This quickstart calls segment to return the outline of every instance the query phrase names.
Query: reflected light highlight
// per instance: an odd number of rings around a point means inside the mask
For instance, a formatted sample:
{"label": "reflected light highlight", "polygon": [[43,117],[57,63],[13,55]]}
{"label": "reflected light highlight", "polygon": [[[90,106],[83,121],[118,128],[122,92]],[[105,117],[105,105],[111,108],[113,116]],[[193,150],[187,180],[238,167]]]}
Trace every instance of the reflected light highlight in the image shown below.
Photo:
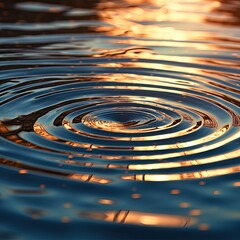
{"label": "reflected light highlight", "polygon": [[196,179],[212,177],[230,174],[236,173],[240,173],[240,166],[235,166],[237,167],[224,168],[220,169],[208,170],[196,172],[192,172],[176,174],[167,174],[169,175],[163,174],[139,174],[123,176],[122,179],[125,180],[144,181],[156,182],[167,181],[172,181],[190,179]]}
{"label": "reflected light highlight", "polygon": [[79,213],[80,218],[81,217],[86,217],[91,219],[102,220],[109,222],[113,222],[118,223],[144,225],[163,227],[188,227],[196,223],[196,219],[191,218],[186,216],[176,215],[165,214],[147,213],[134,211],[120,210],[118,211],[94,212],[83,212]]}

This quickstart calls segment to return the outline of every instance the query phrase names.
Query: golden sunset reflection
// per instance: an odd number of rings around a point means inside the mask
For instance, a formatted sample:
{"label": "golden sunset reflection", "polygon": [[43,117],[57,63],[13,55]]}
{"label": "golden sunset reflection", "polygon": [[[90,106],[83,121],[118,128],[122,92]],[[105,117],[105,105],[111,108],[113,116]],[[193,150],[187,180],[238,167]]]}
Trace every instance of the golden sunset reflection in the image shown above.
{"label": "golden sunset reflection", "polygon": [[[88,167],[110,168],[134,170],[146,170],[161,169],[174,168],[214,163],[236,158],[240,156],[240,150],[236,148],[236,150],[217,155],[213,157],[200,158],[189,160],[176,162],[157,162],[149,164],[129,163],[131,164],[116,164],[112,163],[107,164],[75,161],[70,158],[66,160],[60,160],[67,164],[82,165]],[[159,154],[160,155],[155,154],[147,156],[110,156],[110,155],[75,153],[74,156],[79,157],[83,157],[83,159],[94,158],[109,160],[160,160],[189,155],[200,152],[206,151],[217,148],[240,137],[240,133],[239,132],[214,144],[209,145],[193,150],[188,150],[175,153]],[[207,170],[198,172],[163,175],[137,174],[133,176],[122,176],[122,179],[131,180],[162,181],[166,181],[207,177],[216,176],[239,172],[239,168],[237,167],[212,170]],[[110,180],[89,174],[74,174],[69,176],[70,178],[83,181],[90,181],[105,184],[110,182]],[[36,133],[50,140],[56,141],[57,138],[48,133],[43,126],[35,123],[34,128]],[[71,142],[66,142],[66,144],[79,147],[86,149],[103,148],[103,146],[94,146],[90,144]],[[23,140],[19,138],[17,134],[10,134],[7,138],[14,142],[19,143],[20,140],[22,145],[28,144]],[[214,133],[212,136],[208,136],[211,141],[225,132],[220,129],[219,131]],[[145,147],[142,148],[143,151],[149,150],[149,151],[159,149],[158,146],[149,146],[149,148]],[[9,133],[7,126],[1,124],[1,133]],[[141,147],[135,147],[131,150],[141,150]],[[200,141],[202,142],[207,141],[207,137]],[[178,148],[182,145],[178,143],[176,146]],[[169,150],[175,146],[169,146]],[[162,150],[164,146],[160,146]],[[37,149],[37,146],[33,147]],[[67,125],[68,129],[69,125]]]}
{"label": "golden sunset reflection", "polygon": [[209,230],[210,227],[209,224],[199,224],[198,228],[200,229],[198,230],[205,231]]}
{"label": "golden sunset reflection", "polygon": [[[127,157],[121,156],[115,156],[90,154],[74,154],[77,156],[81,156],[85,158],[90,157],[102,158],[108,160],[122,160],[126,159],[131,160],[160,160],[179,157],[189,155],[196,153],[208,151],[219,147],[224,145],[240,137],[240,132],[239,132],[227,138],[222,140],[215,143],[191,150],[187,150],[174,153],[160,154],[136,156],[131,156]],[[237,149],[233,151],[222,154],[212,157],[205,158],[201,158],[178,162],[161,163],[141,164],[116,165],[112,164],[111,168],[112,167],[117,168],[125,168],[131,170],[147,170],[160,169],[173,168],[185,166],[189,166],[200,165],[217,162],[223,161],[235,158],[240,156],[240,150]],[[128,150],[148,151],[155,150],[168,149],[183,148],[203,143],[209,141],[213,140],[221,136],[226,131],[222,128],[210,135],[201,139],[195,141],[183,143],[179,143],[172,145],[151,146],[135,147]],[[166,176],[160,176],[160,179],[173,180],[177,180],[185,178],[198,178],[204,176],[208,177],[212,175],[220,175],[220,172],[212,172],[208,170],[200,172],[188,174],[182,174],[175,176],[168,175]],[[96,148],[103,149],[108,149],[108,147],[100,146],[95,146],[91,144],[77,143],[71,142],[67,143],[68,144],[76,147],[80,147],[88,149],[92,149]],[[49,134],[41,128],[41,132],[37,129],[38,133],[45,137],[49,138]],[[80,164],[75,161],[67,160],[66,159],[65,163],[72,164]],[[101,166],[101,164],[94,164],[84,164],[88,166],[92,165]],[[230,172],[225,173],[225,171],[220,171],[224,174],[228,174]],[[151,175],[147,178],[152,179]],[[156,136],[153,137],[156,139]],[[102,166],[104,167],[104,163]],[[51,140],[51,134],[50,137]]]}
{"label": "golden sunset reflection", "polygon": [[[51,141],[60,141],[60,139],[47,132],[47,131],[43,125],[36,123],[34,125],[34,130],[38,135],[43,137]],[[71,141],[65,141],[65,144],[70,145],[74,147],[79,147],[87,149],[91,149],[92,148],[92,144],[84,143],[75,142]],[[72,127],[68,124],[64,123],[64,127],[69,130]]]}
{"label": "golden sunset reflection", "polygon": [[106,178],[99,177],[93,174],[79,174],[75,173],[77,174],[72,174],[68,175],[68,178],[75,180],[80,180],[80,181],[96,183],[103,184],[107,184],[111,182],[111,180]]}
{"label": "golden sunset reflection", "polygon": [[240,182],[234,182],[233,185],[235,187],[240,187]]}
{"label": "golden sunset reflection", "polygon": [[112,200],[108,199],[99,199],[99,201],[97,201],[101,204],[106,205],[112,205],[114,202]]}
{"label": "golden sunset reflection", "polygon": [[174,189],[170,191],[170,194],[175,195],[177,195],[181,193],[182,192],[178,189]]}
{"label": "golden sunset reflection", "polygon": [[181,202],[179,206],[181,207],[179,208],[189,208],[190,207],[190,203],[186,202],[182,202],[182,204]]}
{"label": "golden sunset reflection", "polygon": [[[191,18],[191,22],[198,23],[203,22],[204,18],[203,13],[211,9],[211,4],[200,4],[200,2],[196,3],[189,1],[174,2],[168,1],[144,1],[148,3],[148,5],[141,5],[142,2],[125,0],[123,3],[123,7],[116,5],[113,2],[111,5],[107,3],[99,3],[98,8],[102,10],[99,13],[99,17],[103,20],[116,28],[110,31],[111,34],[118,35],[124,34],[133,36],[138,37],[156,37],[156,34],[161,34],[162,28],[152,23],[161,22],[180,22],[189,21],[189,18]],[[182,39],[180,34],[172,34],[173,39],[177,40]],[[109,30],[110,27],[101,27],[99,31]],[[140,24],[143,22],[147,23],[146,25]],[[164,34],[160,37],[164,36]],[[131,6],[133,7],[126,7]]]}
{"label": "golden sunset reflection", "polygon": [[[210,62],[207,57],[199,56],[189,57],[185,52],[179,56],[176,52],[181,49],[186,48],[188,53],[198,51],[206,52],[210,51],[215,55],[217,51],[224,49],[229,50],[234,48],[238,49],[238,43],[231,42],[231,47],[227,41],[223,41],[223,37],[218,33],[214,33],[211,26],[203,32],[202,27],[206,21],[214,21],[212,16],[223,4],[219,1],[191,1],[187,0],[181,1],[154,1],[150,0],[146,1],[135,1],[123,0],[122,5],[112,2],[100,2],[97,7],[99,10],[98,15],[101,20],[109,25],[96,27],[96,31],[101,32],[110,36],[126,36],[130,39],[112,39],[111,44],[131,45],[130,49],[118,54],[116,49],[111,49],[106,52],[109,57],[112,53],[116,58],[129,57],[133,61],[125,63],[120,60],[116,63],[107,62],[96,65],[104,67],[122,68],[129,67],[156,69],[162,69],[172,71],[180,71],[184,72],[187,66],[188,74],[201,74],[205,66],[227,65],[234,68],[238,63],[237,61],[225,61],[212,57]],[[105,53],[106,49],[98,48],[96,51]],[[104,57],[100,54],[95,54],[94,57]],[[188,23],[188,29],[186,32],[185,24]],[[145,61],[138,61],[140,58]],[[228,14],[224,12],[226,18]],[[136,52],[131,50],[136,48]],[[146,60],[151,60],[151,63]],[[202,79],[203,83],[206,80]]]}
{"label": "golden sunset reflection", "polygon": [[19,172],[19,174],[27,174],[29,172],[25,169],[21,169],[17,172]]}
{"label": "golden sunset reflection", "polygon": [[189,214],[189,215],[194,216],[200,216],[202,213],[202,211],[198,209],[194,209],[190,211]]}
{"label": "golden sunset reflection", "polygon": [[[141,86],[135,85],[136,89],[141,89],[146,85],[156,86],[161,86],[176,87],[176,86],[183,89],[190,89],[198,86],[198,83],[186,78],[187,79],[181,80],[183,79],[172,78],[170,75],[168,78],[163,76],[159,77],[146,75],[147,76],[132,74],[123,74],[125,75],[120,74],[116,74],[112,73],[110,79],[109,76],[102,75],[101,78],[104,82],[125,83],[126,83],[126,89],[128,89],[130,83],[131,84],[139,84],[139,80],[141,82]],[[137,97],[124,96],[124,97],[119,96],[119,100],[123,99],[128,99],[136,101],[139,100]],[[155,102],[155,101],[159,99],[155,97],[151,97],[143,96],[142,98],[149,101]]]}
{"label": "golden sunset reflection", "polygon": [[197,220],[188,216],[175,215],[165,214],[147,213],[134,211],[120,210],[121,211],[117,211],[95,212],[84,212],[79,214],[79,216],[83,216],[89,218],[99,220],[103,220],[109,222],[121,223],[128,224],[147,225],[151,226],[166,227],[189,227],[193,225],[194,224],[196,224]]}
{"label": "golden sunset reflection", "polygon": [[201,165],[204,164],[213,163],[228,160],[240,156],[240,150],[236,150],[234,151],[212,157],[205,158],[186,161],[172,162],[166,163],[162,163],[142,164],[132,164],[128,165],[128,169],[133,170],[149,170],[158,169],[173,168],[187,166]]}
{"label": "golden sunset reflection", "polygon": [[123,176],[122,179],[125,180],[145,181],[159,182],[164,181],[172,181],[188,179],[195,179],[212,177],[225,175],[229,174],[238,173],[240,172],[240,167],[238,166],[234,166],[236,167],[223,168],[211,170],[206,170],[197,172],[193,172],[174,174],[139,174]]}
{"label": "golden sunset reflection", "polygon": [[[102,21],[110,25],[111,26],[101,26],[96,29],[100,32],[105,32],[106,35],[120,35],[131,36],[131,39],[127,40],[119,40],[123,43],[145,46],[149,46],[149,44],[157,44],[158,46],[191,47],[194,49],[199,49],[206,50],[219,48],[214,44],[209,44],[203,43],[199,44],[191,42],[185,42],[189,40],[204,40],[209,39],[214,36],[206,31],[196,31],[194,25],[187,32],[184,28],[185,22],[189,22],[190,18],[192,24],[201,24],[210,19],[206,19],[206,12],[211,13],[221,5],[220,2],[214,1],[197,1],[197,2],[185,0],[186,1],[144,1],[145,5],[142,2],[125,0],[121,7],[113,2],[104,2],[98,4],[99,16]],[[161,39],[161,41],[151,43],[150,39]],[[135,38],[148,38],[148,40],[133,39]],[[184,30],[180,30],[182,26]],[[164,43],[164,39],[168,41]]]}
{"label": "golden sunset reflection", "polygon": [[48,133],[44,127],[45,126],[35,123],[33,127],[34,131],[39,135],[47,139],[53,141],[55,141],[60,140],[58,138]]}
{"label": "golden sunset reflection", "polygon": [[[100,163],[82,162],[71,160],[61,161],[67,164],[79,165],[88,167],[111,168],[119,169],[136,170],[153,170],[162,169],[179,168],[189,166],[194,166],[218,162],[232,159],[238,157],[240,154],[240,150],[235,150],[235,151],[224,154],[214,156],[214,157],[192,160],[187,161],[171,162],[163,163],[165,162],[146,164],[126,164],[128,165],[120,164],[106,164]],[[213,172],[208,170],[199,172],[170,175],[156,175],[156,182],[159,178],[162,181],[180,180],[186,178],[201,178],[221,175],[228,174],[232,172],[227,169],[225,170],[217,171],[217,170]],[[146,179],[146,174],[145,176],[139,175],[134,175],[134,177],[128,176],[123,176],[122,179],[129,180],[139,180]],[[84,180],[88,179],[89,175],[81,178]],[[147,178],[151,179],[151,182],[154,177],[150,175]],[[234,168],[233,172],[237,172],[238,170]],[[76,156],[80,156],[77,153]],[[88,157],[94,157],[89,155]],[[81,157],[87,157],[86,155]]]}

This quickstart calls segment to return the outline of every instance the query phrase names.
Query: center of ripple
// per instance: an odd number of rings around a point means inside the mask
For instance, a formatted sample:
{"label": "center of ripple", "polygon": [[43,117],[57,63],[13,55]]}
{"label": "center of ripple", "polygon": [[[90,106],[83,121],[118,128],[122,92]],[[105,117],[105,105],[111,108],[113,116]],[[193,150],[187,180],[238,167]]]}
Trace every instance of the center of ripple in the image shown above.
{"label": "center of ripple", "polygon": [[87,126],[93,128],[95,128],[107,131],[116,132],[125,132],[140,131],[144,129],[147,125],[156,121],[159,121],[163,119],[163,116],[159,113],[151,111],[148,109],[132,107],[118,107],[114,108],[109,108],[93,111],[95,112],[88,113],[81,118],[81,122]]}

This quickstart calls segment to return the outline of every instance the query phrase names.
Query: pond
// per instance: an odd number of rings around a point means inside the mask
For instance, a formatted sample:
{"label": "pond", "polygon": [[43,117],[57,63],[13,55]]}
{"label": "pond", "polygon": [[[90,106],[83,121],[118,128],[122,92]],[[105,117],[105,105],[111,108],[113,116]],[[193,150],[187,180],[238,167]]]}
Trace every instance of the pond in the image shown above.
{"label": "pond", "polygon": [[240,233],[240,207],[239,203],[240,173],[240,3],[233,0],[117,0],[113,1],[101,0],[80,1],[46,0],[33,1],[13,0],[0,0],[0,7],[0,217],[0,239],[77,239],[104,239],[223,240],[237,240]]}

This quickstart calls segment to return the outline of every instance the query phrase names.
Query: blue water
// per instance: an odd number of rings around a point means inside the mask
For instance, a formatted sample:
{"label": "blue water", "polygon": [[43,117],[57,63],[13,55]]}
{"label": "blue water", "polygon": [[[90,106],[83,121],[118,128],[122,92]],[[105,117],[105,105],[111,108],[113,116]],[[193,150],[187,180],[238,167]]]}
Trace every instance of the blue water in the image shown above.
{"label": "blue water", "polygon": [[36,1],[0,1],[0,174],[0,239],[152,239],[175,240],[238,240],[240,233],[240,207],[239,203],[240,175],[240,70],[239,66],[240,48],[240,4],[234,0],[216,1],[206,0],[162,1],[152,0],[80,1],[42,0]]}

